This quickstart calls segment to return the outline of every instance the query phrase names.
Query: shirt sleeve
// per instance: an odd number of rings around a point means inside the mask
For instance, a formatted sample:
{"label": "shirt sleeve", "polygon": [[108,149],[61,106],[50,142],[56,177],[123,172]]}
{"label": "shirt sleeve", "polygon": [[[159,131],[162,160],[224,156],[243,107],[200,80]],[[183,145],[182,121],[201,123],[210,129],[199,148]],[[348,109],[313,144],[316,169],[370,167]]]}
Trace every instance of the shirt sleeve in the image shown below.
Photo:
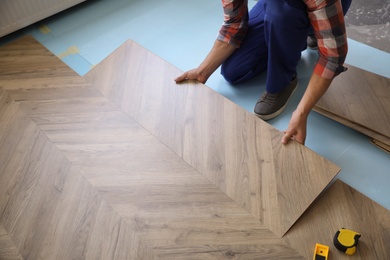
{"label": "shirt sleeve", "polygon": [[306,3],[308,7],[308,15],[314,30],[315,36],[317,39],[319,54],[320,56],[314,69],[314,72],[324,78],[332,79],[346,70],[343,65],[345,61],[348,49],[347,39],[343,12],[340,0],[307,0]]}
{"label": "shirt sleeve", "polygon": [[238,47],[240,46],[246,34],[248,25],[248,11],[247,0],[222,0],[222,2],[224,13],[224,22],[219,32],[217,39],[228,43]]}

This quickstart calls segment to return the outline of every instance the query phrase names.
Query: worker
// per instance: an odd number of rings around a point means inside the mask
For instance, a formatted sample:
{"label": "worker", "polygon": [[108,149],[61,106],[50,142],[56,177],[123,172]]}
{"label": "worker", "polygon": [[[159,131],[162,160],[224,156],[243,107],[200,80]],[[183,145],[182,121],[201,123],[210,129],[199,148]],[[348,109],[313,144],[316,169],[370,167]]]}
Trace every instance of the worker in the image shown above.
{"label": "worker", "polygon": [[335,77],[346,70],[343,65],[348,51],[344,15],[351,4],[351,0],[259,0],[252,9],[248,12],[247,0],[222,0],[224,15],[224,22],[212,48],[202,63],[196,68],[185,72],[174,80],[178,83],[187,80],[195,80],[205,83],[215,70],[221,66],[221,73],[226,80],[233,84],[239,83],[249,79],[262,72],[267,71],[266,82],[266,89],[255,105],[254,112],[258,117],[264,120],[269,120],[282,113],[298,85],[298,79],[296,68],[301,56],[301,52],[308,46],[314,48],[318,46],[319,57],[312,74],[305,92],[293,114],[281,140],[284,145],[294,138],[297,142],[304,144],[306,137],[308,116],[310,111],[326,91]]}

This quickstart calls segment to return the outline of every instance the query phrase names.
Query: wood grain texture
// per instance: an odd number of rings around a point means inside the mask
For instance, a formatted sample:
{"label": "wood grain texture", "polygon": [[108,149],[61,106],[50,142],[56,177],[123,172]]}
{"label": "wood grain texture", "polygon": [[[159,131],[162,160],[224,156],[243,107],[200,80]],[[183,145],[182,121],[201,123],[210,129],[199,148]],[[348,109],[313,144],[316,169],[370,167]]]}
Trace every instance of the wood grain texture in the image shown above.
{"label": "wood grain texture", "polygon": [[[14,242],[23,259],[127,259],[123,257],[111,257],[121,250],[126,250],[125,254],[131,256],[131,249],[124,244],[127,240],[117,241],[116,232],[109,227],[116,224],[115,220],[121,221],[116,212],[105,202],[94,188],[47,137],[20,109],[13,116],[12,122],[2,129],[0,142],[1,162],[0,213],[0,220]],[[120,231],[128,237],[132,237],[127,226],[123,225]],[[103,236],[99,233],[101,229],[106,229]],[[107,224],[106,219],[113,220]],[[99,257],[95,257],[97,253]]]}
{"label": "wood grain texture", "polygon": [[[363,260],[370,259],[390,259],[390,211],[377,204],[354,189],[341,181],[337,180],[325,191],[286,235],[284,239],[300,252],[304,256],[309,260],[312,255],[314,249],[312,245],[313,241],[330,246],[330,254],[329,259],[359,259]],[[333,245],[333,236],[339,228],[347,228],[361,233],[356,253],[352,256],[347,255],[337,250]]]}
{"label": "wood grain texture", "polygon": [[19,253],[19,252],[12,240],[9,236],[7,232],[3,227],[4,226],[0,225],[0,259],[3,260],[19,260],[23,259]]}
{"label": "wood grain texture", "polygon": [[128,41],[84,77],[125,112],[198,171],[254,216],[263,222],[278,236],[282,236],[286,232],[333,178],[338,171],[337,167],[303,146],[296,143],[286,146],[281,145],[281,133],[256,117],[202,84],[194,82],[188,82],[178,85],[172,80],[182,72],[134,42]]}
{"label": "wood grain texture", "polygon": [[315,107],[314,110],[341,123],[375,139],[385,144],[390,145],[390,79],[349,65],[347,65],[348,71],[344,73],[333,81],[332,86],[320,100]]}
{"label": "wood grain texture", "polygon": [[[19,50],[5,48],[8,57],[13,54],[18,66],[7,66],[6,62],[0,62],[3,75],[0,79],[1,92],[0,173],[0,221],[24,259],[233,259],[238,258],[255,259],[259,257],[266,259],[303,259],[297,252],[197,171],[87,82],[66,67],[54,56],[46,56],[44,48],[30,37],[18,41]],[[39,68],[39,64],[44,61],[48,68]],[[31,69],[31,64],[36,62],[38,69]],[[29,56],[25,49],[32,50],[33,55]],[[21,79],[15,79],[16,70]]]}
{"label": "wood grain texture", "polygon": [[[153,74],[155,82],[138,77],[152,71],[173,76],[178,70],[130,41],[112,55],[117,61],[110,58],[96,68],[97,75],[90,74],[85,78],[80,77],[33,39],[28,36],[0,49],[0,223],[24,259],[306,259],[307,244],[292,244],[290,240],[280,237],[296,221],[340,169],[301,145],[293,144],[286,147],[280,145],[280,133],[201,84],[188,83],[178,86]],[[137,70],[135,74],[123,70],[123,63],[133,70]],[[144,60],[153,65],[151,70],[145,67]],[[132,105],[134,110],[123,109]]]}

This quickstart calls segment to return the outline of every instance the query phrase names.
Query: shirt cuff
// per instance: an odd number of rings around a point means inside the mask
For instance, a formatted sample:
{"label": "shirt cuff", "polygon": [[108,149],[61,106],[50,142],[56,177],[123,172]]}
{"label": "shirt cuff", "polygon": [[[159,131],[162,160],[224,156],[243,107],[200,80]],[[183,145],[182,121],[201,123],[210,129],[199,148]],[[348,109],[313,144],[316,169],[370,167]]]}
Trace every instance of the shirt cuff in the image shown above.
{"label": "shirt cuff", "polygon": [[332,79],[337,76],[341,73],[346,71],[348,69],[342,65],[338,63],[331,62],[330,63],[328,59],[321,57],[320,57],[317,62],[314,69],[314,73],[315,73],[321,77],[328,79]]}
{"label": "shirt cuff", "polygon": [[242,42],[242,40],[240,39],[238,39],[231,35],[227,34],[221,29],[217,38],[217,40],[219,40],[223,42],[225,42],[237,48],[239,48]]}

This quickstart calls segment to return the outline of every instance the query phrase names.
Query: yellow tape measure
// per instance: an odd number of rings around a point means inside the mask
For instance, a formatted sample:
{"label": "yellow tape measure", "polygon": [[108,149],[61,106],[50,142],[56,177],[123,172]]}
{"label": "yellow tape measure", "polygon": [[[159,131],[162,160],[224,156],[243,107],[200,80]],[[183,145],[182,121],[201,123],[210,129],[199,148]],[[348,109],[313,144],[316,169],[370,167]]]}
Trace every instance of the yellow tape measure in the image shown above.
{"label": "yellow tape measure", "polygon": [[337,231],[334,237],[334,244],[337,249],[349,255],[351,255],[355,254],[358,241],[361,236],[360,234],[354,231],[342,228]]}

